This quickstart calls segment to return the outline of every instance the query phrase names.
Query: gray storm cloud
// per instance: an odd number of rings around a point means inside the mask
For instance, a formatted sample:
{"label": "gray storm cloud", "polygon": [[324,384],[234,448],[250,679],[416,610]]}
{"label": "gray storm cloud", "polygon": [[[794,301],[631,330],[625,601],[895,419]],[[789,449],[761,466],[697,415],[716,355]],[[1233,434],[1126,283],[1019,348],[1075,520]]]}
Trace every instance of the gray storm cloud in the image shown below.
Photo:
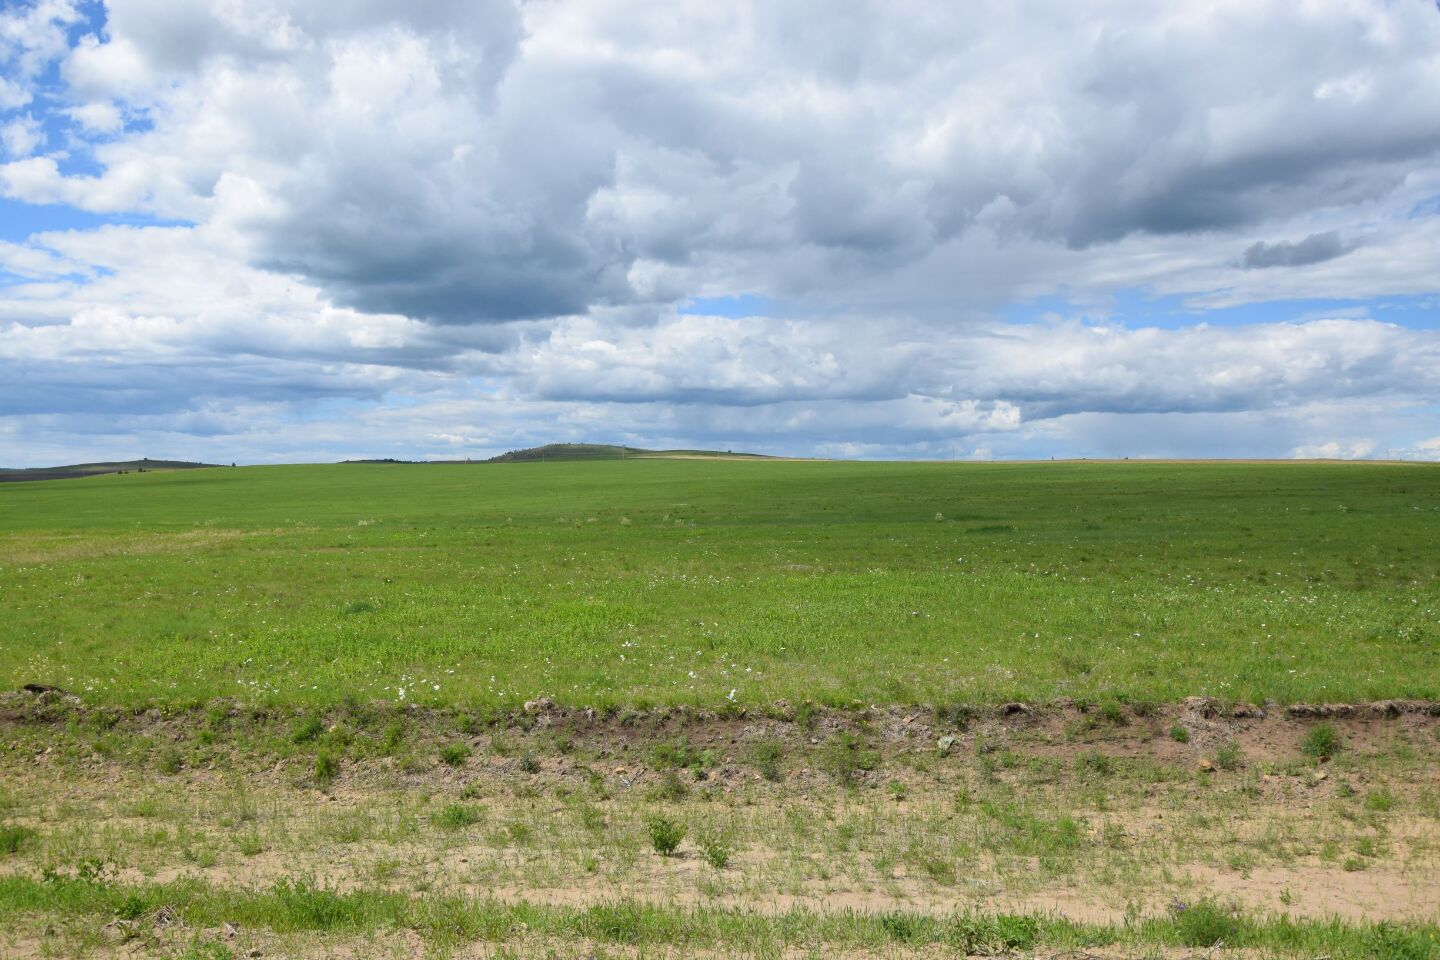
{"label": "gray storm cloud", "polygon": [[1248,269],[1301,266],[1324,262],[1341,256],[1350,251],[1351,247],[1343,242],[1338,232],[1329,231],[1324,233],[1312,234],[1297,242],[1283,241],[1271,243],[1258,241],[1246,249],[1241,260],[1241,265]]}

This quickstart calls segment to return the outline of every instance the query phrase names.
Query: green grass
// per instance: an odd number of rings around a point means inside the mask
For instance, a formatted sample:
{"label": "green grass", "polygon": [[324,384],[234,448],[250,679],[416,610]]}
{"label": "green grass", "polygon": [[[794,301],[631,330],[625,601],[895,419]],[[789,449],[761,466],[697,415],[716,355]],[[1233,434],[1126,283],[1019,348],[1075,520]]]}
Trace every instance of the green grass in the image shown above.
{"label": "green grass", "polygon": [[1432,550],[1440,535],[1440,470],[1426,466],[1278,464],[930,464],[645,460],[495,465],[345,465],[212,469],[0,485],[0,687],[55,684],[98,704],[176,706],[228,695],[255,704],[326,707],[347,697],[511,710],[535,696],[594,706],[911,703],[956,704],[1077,697],[1108,703],[1175,700],[1190,695],[1289,702],[1440,696],[1440,574]]}
{"label": "green grass", "polygon": [[162,884],[126,885],[86,880],[41,881],[19,876],[0,876],[0,909],[10,916],[145,917],[164,907],[195,928],[216,927],[225,922],[283,933],[312,932],[361,935],[386,930],[414,929],[426,942],[442,948],[466,942],[505,943],[517,933],[625,946],[723,950],[748,955],[776,955],[788,948],[814,947],[878,949],[935,945],[958,955],[1109,946],[1205,948],[1221,941],[1228,948],[1291,956],[1329,955],[1337,960],[1427,960],[1440,954],[1440,932],[1434,925],[1343,923],[1236,914],[1208,902],[1184,907],[1170,915],[1138,919],[1119,925],[1077,923],[1048,916],[964,913],[936,916],[905,912],[871,913],[793,909],[766,914],[712,907],[678,908],[625,900],[579,908],[473,900],[433,895],[413,897],[393,892],[360,889],[339,892],[305,878],[284,880],[265,890],[222,889],[191,880]]}

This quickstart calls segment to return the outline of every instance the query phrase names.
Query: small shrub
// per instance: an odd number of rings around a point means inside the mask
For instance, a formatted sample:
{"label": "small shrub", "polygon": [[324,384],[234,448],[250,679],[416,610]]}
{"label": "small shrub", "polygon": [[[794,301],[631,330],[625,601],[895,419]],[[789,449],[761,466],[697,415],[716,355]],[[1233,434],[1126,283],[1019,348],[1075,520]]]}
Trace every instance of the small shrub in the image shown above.
{"label": "small shrub", "polygon": [[316,785],[323,788],[333,783],[339,772],[339,759],[332,753],[328,751],[322,751],[316,755],[314,765],[314,780]]}
{"label": "small shrub", "polygon": [[1128,718],[1121,704],[1115,700],[1108,700],[1099,707],[1099,717],[1112,726],[1121,726],[1128,723]]}
{"label": "small shrub", "polygon": [[458,767],[464,764],[471,754],[469,746],[463,743],[450,743],[440,749],[438,758],[449,767]]}
{"label": "small shrub", "polygon": [[1242,758],[1241,752],[1237,743],[1232,740],[1218,748],[1214,761],[1216,766],[1222,770],[1233,771],[1239,768]]}
{"label": "small shrub", "polygon": [[1110,757],[1097,751],[1089,751],[1080,755],[1077,762],[1079,767],[1084,771],[1101,776],[1109,776],[1113,771],[1113,763]]}
{"label": "small shrub", "polygon": [[1169,733],[1170,738],[1175,742],[1184,744],[1189,742],[1190,736],[1187,729],[1182,725],[1177,723],[1171,726]]}
{"label": "small shrub", "polygon": [[541,768],[540,762],[536,756],[530,753],[527,753],[519,759],[518,765],[520,770],[528,774],[535,774],[539,772]]}
{"label": "small shrub", "polygon": [[818,706],[812,702],[806,701],[795,709],[795,722],[807,731],[814,728],[818,715]]}
{"label": "small shrub", "polygon": [[0,854],[11,855],[18,853],[35,835],[34,831],[26,827],[14,825],[0,826]]}
{"label": "small shrub", "polygon": [[1316,762],[1322,762],[1330,760],[1340,749],[1339,737],[1334,727],[1329,724],[1319,724],[1308,731],[1300,745],[1301,751],[1306,757]]}
{"label": "small shrub", "polygon": [[732,838],[727,832],[716,829],[701,832],[697,838],[697,844],[705,861],[712,867],[716,869],[723,869],[729,865],[734,853],[734,844]]}
{"label": "small shrub", "polygon": [[1342,869],[1347,872],[1354,872],[1363,871],[1366,867],[1366,862],[1359,857],[1352,856],[1344,860],[1342,864]]}
{"label": "small shrub", "polygon": [[652,816],[647,821],[648,833],[654,850],[662,856],[672,856],[687,833],[687,828],[682,822],[661,816]]}

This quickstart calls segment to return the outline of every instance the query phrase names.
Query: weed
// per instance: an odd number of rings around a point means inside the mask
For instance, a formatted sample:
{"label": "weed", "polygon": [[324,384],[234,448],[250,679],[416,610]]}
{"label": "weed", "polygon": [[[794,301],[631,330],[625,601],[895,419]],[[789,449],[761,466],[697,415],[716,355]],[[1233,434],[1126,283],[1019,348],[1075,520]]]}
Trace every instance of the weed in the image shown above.
{"label": "weed", "polygon": [[396,720],[387,725],[381,738],[380,747],[381,754],[385,756],[395,756],[399,751],[406,737],[406,727],[402,721]]}
{"label": "weed", "polygon": [[827,772],[836,780],[845,784],[851,784],[861,773],[875,770],[880,765],[880,756],[878,751],[866,747],[861,739],[854,733],[842,732],[830,743],[823,757],[823,764]]}
{"label": "weed", "polygon": [[936,856],[920,857],[917,862],[922,873],[935,883],[950,884],[955,880],[955,866],[953,862],[945,858]]}
{"label": "weed", "polygon": [[1363,805],[1366,810],[1377,812],[1386,812],[1392,810],[1396,803],[1396,796],[1387,790],[1382,789],[1367,794],[1364,799]]}
{"label": "weed", "polygon": [[222,943],[195,938],[187,947],[184,952],[178,955],[178,960],[234,960],[236,954]]}
{"label": "weed", "polygon": [[778,741],[770,740],[763,740],[753,744],[750,750],[750,759],[759,774],[766,780],[772,782],[780,782],[783,778],[781,763],[783,755],[783,747]]}
{"label": "weed", "polygon": [[594,833],[604,830],[607,825],[603,812],[597,807],[587,802],[582,802],[577,806],[582,826],[588,831]]}
{"label": "weed", "polygon": [[1190,742],[1190,735],[1186,727],[1178,723],[1171,726],[1169,734],[1172,741],[1183,744]]}
{"label": "weed", "polygon": [[1341,747],[1339,735],[1332,725],[1323,723],[1311,728],[1302,740],[1300,747],[1302,754],[1314,762],[1322,762],[1330,760]]}
{"label": "weed", "polygon": [[179,772],[184,766],[184,758],[179,749],[173,746],[168,746],[159,750],[156,755],[155,766],[158,772],[165,775],[173,775]]}
{"label": "weed", "polygon": [[315,756],[313,772],[314,781],[317,786],[323,788],[329,786],[338,776],[340,764],[338,757],[331,752],[322,750]]}
{"label": "weed", "polygon": [[484,817],[484,811],[476,806],[460,804],[450,804],[445,807],[433,817],[434,823],[441,828],[449,830],[459,830],[480,822]]}
{"label": "weed", "polygon": [[690,788],[679,776],[674,770],[667,770],[662,776],[660,782],[648,791],[649,798],[658,801],[678,802],[687,798],[690,794]]}
{"label": "weed", "polygon": [[1227,771],[1236,771],[1240,766],[1243,758],[1238,743],[1231,739],[1221,746],[1215,754],[1214,763],[1219,769]]}
{"label": "weed", "polygon": [[1174,922],[1178,941],[1181,945],[1194,948],[1211,948],[1223,943],[1234,947],[1243,930],[1243,922],[1234,911],[1210,901],[1202,901],[1191,905],[1177,905]]}
{"label": "weed", "polygon": [[265,844],[257,832],[249,832],[236,835],[236,848],[245,857],[257,856],[265,850]]}
{"label": "weed", "polygon": [[446,765],[452,767],[461,767],[471,755],[471,748],[466,744],[457,742],[448,744],[441,748],[439,752],[439,759]]}
{"label": "weed", "polygon": [[961,730],[967,729],[974,720],[978,712],[970,703],[940,703],[931,709],[935,723],[953,726]]}
{"label": "weed", "polygon": [[697,771],[714,765],[716,757],[712,750],[699,750],[690,745],[686,738],[682,737],[671,741],[658,743],[651,750],[651,764],[659,769],[674,768],[689,768]]}
{"label": "weed", "polygon": [[646,824],[648,833],[653,849],[662,856],[672,856],[687,833],[687,828],[683,822],[655,814],[647,819]]}
{"label": "weed", "polygon": [[540,762],[534,754],[526,752],[518,761],[518,766],[521,771],[528,774],[535,774],[539,772],[541,768]]}
{"label": "weed", "polygon": [[307,716],[300,721],[293,730],[291,736],[291,741],[298,745],[315,742],[325,730],[323,720],[317,715],[311,715]]}
{"label": "weed", "polygon": [[15,825],[0,826],[0,854],[7,855],[13,855],[17,853],[35,837],[35,831],[26,827]]}

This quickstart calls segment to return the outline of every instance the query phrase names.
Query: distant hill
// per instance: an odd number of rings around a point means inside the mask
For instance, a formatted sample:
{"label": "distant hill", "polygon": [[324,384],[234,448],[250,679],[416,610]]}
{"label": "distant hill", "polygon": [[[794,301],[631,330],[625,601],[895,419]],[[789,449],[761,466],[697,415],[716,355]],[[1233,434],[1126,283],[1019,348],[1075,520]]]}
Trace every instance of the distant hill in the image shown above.
{"label": "distant hill", "polygon": [[492,463],[551,461],[648,459],[773,459],[764,455],[724,451],[680,449],[676,450],[653,450],[617,445],[599,444],[562,443],[511,451],[485,461]]}
{"label": "distant hill", "polygon": [[126,472],[166,471],[214,467],[219,465],[197,462],[141,459],[123,462],[101,462],[37,468],[13,469],[0,468],[0,482],[38,481],[42,480],[71,479]]}

